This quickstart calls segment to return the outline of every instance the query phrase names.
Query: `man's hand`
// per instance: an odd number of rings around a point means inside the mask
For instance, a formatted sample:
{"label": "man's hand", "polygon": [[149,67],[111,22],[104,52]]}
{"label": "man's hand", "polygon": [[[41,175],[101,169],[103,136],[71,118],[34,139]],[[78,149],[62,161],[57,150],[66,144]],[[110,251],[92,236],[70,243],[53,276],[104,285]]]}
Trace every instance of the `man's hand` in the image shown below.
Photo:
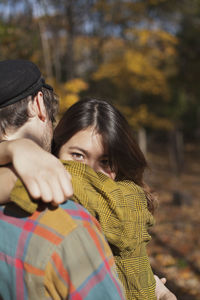
{"label": "man's hand", "polygon": [[160,279],[157,275],[154,275],[154,277],[156,281],[156,291],[155,289],[157,299],[160,300],[177,300],[176,296],[164,285],[166,283],[166,279],[164,278]]}
{"label": "man's hand", "polygon": [[52,202],[55,206],[69,198],[73,195],[73,191],[71,181],[71,176],[65,169],[61,162],[55,157],[41,148],[36,144],[32,141],[28,139],[18,139],[12,141],[4,142],[7,143],[7,161],[12,163],[13,167],[17,174],[22,180],[31,196],[36,199],[39,198],[45,202]]}

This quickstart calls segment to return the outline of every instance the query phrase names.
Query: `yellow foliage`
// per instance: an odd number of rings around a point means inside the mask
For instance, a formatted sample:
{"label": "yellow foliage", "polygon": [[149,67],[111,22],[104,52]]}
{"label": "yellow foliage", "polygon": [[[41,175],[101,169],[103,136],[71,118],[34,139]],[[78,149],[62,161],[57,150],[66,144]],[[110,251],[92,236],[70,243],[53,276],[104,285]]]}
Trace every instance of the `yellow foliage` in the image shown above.
{"label": "yellow foliage", "polygon": [[137,29],[139,28],[132,28],[134,29],[130,29],[126,30],[126,34],[127,34],[130,36],[128,37],[137,38],[143,46],[145,41],[146,42],[154,43],[159,41],[165,44],[170,43],[174,44],[174,45],[178,43],[178,41],[177,37],[170,33],[166,31],[158,29],[149,29],[143,28]]}
{"label": "yellow foliage", "polygon": [[67,91],[65,92],[74,93],[76,94],[80,92],[80,91],[87,90],[88,86],[86,82],[85,83],[82,79],[78,78],[75,78],[77,79],[73,79],[69,81],[67,81],[64,85],[64,89]]}
{"label": "yellow foliage", "polygon": [[147,106],[144,104],[134,109],[128,106],[118,106],[119,110],[126,116],[129,123],[133,128],[137,129],[141,127],[146,126],[156,129],[170,130],[174,127],[173,126],[172,122],[166,118],[160,117],[153,114],[149,111]]}
{"label": "yellow foliage", "polygon": [[70,80],[63,84],[54,84],[56,93],[59,95],[60,99],[60,114],[62,115],[65,111],[67,109],[81,98],[80,97],[79,95],[81,91],[87,90],[88,86],[88,84],[80,78],[77,78]]}
{"label": "yellow foliage", "polygon": [[61,98],[60,105],[60,111],[63,112],[72,105],[79,100],[79,96],[75,94],[68,94],[66,95]]}
{"label": "yellow foliage", "polygon": [[153,59],[145,55],[138,51],[129,50],[125,51],[121,57],[114,57],[112,61],[108,61],[101,65],[97,72],[93,76],[94,80],[100,80],[103,78],[108,78],[112,80],[117,86],[123,89],[127,86],[127,87],[144,92],[151,94],[158,95],[162,95],[166,100],[169,96],[169,93],[167,83],[167,79],[164,72],[158,68],[156,64]]}
{"label": "yellow foliage", "polygon": [[113,56],[113,54],[118,53],[122,51],[126,48],[126,44],[124,40],[121,38],[111,37],[103,44],[102,49],[103,54],[104,52],[104,57],[108,58],[108,54],[112,54],[112,58]]}
{"label": "yellow foliage", "polygon": [[177,39],[171,34],[162,30],[139,29],[137,28],[126,32],[129,36],[130,40],[133,41],[134,47],[129,43],[121,39],[113,38],[104,43],[102,50],[104,57],[104,62],[100,65],[98,70],[93,75],[93,80],[100,80],[104,78],[109,79],[122,90],[131,89],[137,90],[144,93],[162,96],[165,99],[169,99],[168,76],[177,71],[172,67],[172,63],[176,56],[176,51]]}
{"label": "yellow foliage", "polygon": [[120,68],[119,69],[119,64],[115,64],[111,62],[110,63],[102,64],[98,71],[95,74],[94,72],[93,79],[95,80],[99,80],[106,77],[111,79],[117,76],[119,76]]}
{"label": "yellow foliage", "polygon": [[75,40],[74,41],[74,54],[75,58],[77,61],[81,59],[81,61],[90,57],[90,54],[92,50],[98,48],[99,42],[99,41],[98,37],[94,36],[77,36]]}
{"label": "yellow foliage", "polygon": [[124,54],[124,58],[125,66],[126,67],[128,71],[130,71],[139,75],[143,75],[144,73],[144,68],[147,69],[148,67],[148,62],[145,57],[144,57],[142,53],[129,50]]}

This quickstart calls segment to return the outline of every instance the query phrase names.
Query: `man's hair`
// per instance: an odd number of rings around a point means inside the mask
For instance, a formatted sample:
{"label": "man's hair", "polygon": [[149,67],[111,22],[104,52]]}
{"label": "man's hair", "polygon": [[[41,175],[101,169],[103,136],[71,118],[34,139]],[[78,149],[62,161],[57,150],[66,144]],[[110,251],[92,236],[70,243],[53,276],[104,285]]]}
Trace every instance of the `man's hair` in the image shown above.
{"label": "man's hair", "polygon": [[[28,109],[28,103],[33,100],[36,95],[37,95],[38,91],[33,94],[15,103],[0,109],[0,136],[5,135],[7,130],[12,129],[18,129],[26,123],[30,117]],[[43,93],[43,97],[44,103],[49,120],[53,123],[55,122],[55,117],[57,113],[58,107],[58,96],[51,90],[41,86],[40,91]]]}

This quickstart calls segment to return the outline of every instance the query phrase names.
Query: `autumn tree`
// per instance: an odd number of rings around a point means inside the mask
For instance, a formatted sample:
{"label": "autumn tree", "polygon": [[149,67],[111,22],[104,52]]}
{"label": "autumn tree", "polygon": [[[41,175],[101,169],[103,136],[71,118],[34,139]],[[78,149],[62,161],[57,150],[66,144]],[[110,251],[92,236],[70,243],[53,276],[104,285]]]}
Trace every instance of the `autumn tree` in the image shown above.
{"label": "autumn tree", "polygon": [[[70,94],[69,89],[64,89],[68,81],[76,84],[82,81],[86,83],[87,89],[81,89],[77,94],[86,95],[84,94],[110,99],[126,114],[131,124],[136,130],[142,129],[167,132],[179,132],[188,133],[190,129],[194,131],[197,126],[199,111],[198,105],[199,91],[196,81],[198,77],[198,37],[199,31],[198,26],[199,0],[186,1],[148,0],[131,1],[113,0],[90,0],[82,1],[46,0],[24,1],[14,0],[6,1],[2,5],[9,7],[8,13],[0,16],[1,58],[26,58],[32,60],[38,64],[46,76],[59,86],[59,90]],[[64,107],[69,105],[65,103]]]}

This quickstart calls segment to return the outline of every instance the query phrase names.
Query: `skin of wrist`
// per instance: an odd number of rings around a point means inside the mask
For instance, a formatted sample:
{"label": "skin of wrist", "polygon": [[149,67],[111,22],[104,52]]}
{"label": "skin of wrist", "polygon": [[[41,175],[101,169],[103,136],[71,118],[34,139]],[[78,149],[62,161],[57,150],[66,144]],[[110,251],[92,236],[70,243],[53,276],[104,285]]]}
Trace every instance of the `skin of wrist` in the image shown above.
{"label": "skin of wrist", "polygon": [[16,149],[16,145],[17,141],[15,140],[10,140],[12,141],[7,141],[7,146],[6,144],[7,148],[7,151],[8,161],[9,159],[8,163],[12,163]]}
{"label": "skin of wrist", "polygon": [[0,144],[0,165],[3,165],[1,166],[8,164],[12,162],[12,150],[11,141],[5,140],[3,140],[5,141]]}
{"label": "skin of wrist", "polygon": [[[12,163],[15,156],[16,155],[17,157],[17,152],[23,148],[23,144],[27,145],[27,143],[31,143],[32,142],[28,139],[22,138],[18,139],[8,141],[7,147],[8,153],[9,162]],[[19,144],[19,148],[18,146]]]}

